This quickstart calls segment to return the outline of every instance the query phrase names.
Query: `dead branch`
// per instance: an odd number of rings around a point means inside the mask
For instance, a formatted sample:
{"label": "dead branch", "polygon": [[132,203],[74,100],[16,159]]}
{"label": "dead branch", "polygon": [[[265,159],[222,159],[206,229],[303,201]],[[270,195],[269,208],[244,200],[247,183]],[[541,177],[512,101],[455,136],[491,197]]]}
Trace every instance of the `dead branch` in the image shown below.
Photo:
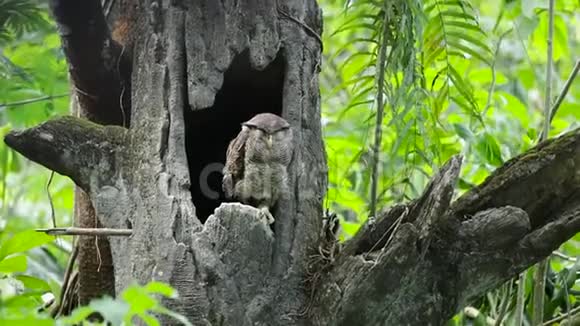
{"label": "dead branch", "polygon": [[[111,182],[113,176],[116,172],[115,162],[117,154],[121,152],[126,134],[126,129],[118,127],[104,127],[85,120],[73,117],[63,117],[58,119],[51,120],[32,128],[21,131],[12,131],[5,136],[4,140],[6,144],[28,158],[58,173],[68,176],[78,185],[88,191],[92,187],[98,187]],[[103,168],[97,173],[97,167],[104,164],[108,168]]]}

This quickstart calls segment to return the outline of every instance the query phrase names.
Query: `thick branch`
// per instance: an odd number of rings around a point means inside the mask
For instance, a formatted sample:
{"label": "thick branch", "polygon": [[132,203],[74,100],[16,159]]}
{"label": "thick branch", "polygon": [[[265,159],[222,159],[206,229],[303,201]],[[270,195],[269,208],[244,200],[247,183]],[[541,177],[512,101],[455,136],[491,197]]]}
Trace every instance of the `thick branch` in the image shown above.
{"label": "thick branch", "polygon": [[130,104],[129,100],[130,88],[129,90],[130,63],[124,48],[112,39],[99,0],[78,1],[74,0],[51,0],[50,5],[51,9],[57,23],[62,42],[63,49],[68,61],[70,74],[72,79],[85,115],[90,120],[102,124],[128,125]]}
{"label": "thick branch", "polygon": [[92,187],[99,186],[104,182],[111,181],[116,171],[116,154],[122,149],[122,145],[127,132],[124,128],[108,126],[104,127],[82,119],[68,116],[46,122],[36,127],[21,131],[13,131],[6,135],[4,140],[6,144],[31,160],[59,173],[68,176],[78,185],[87,191]]}
{"label": "thick branch", "polygon": [[580,131],[576,130],[557,139],[544,142],[528,152],[511,160],[495,172],[481,185],[471,190],[450,206],[449,202],[458,176],[460,159],[452,158],[433,179],[421,197],[409,204],[396,206],[386,212],[372,225],[365,225],[355,237],[349,241],[318,289],[313,313],[321,317],[322,324],[347,325],[390,324],[443,324],[462,307],[549,254],[580,230]]}
{"label": "thick branch", "polygon": [[454,203],[451,210],[457,219],[466,219],[479,211],[494,207],[511,206],[522,208],[528,215],[533,228],[544,225],[556,216],[566,202],[571,201],[578,202],[580,198],[571,197],[580,187],[577,172],[580,166],[580,128],[561,137],[543,142],[529,151],[510,160],[486,179],[484,183],[465,194]]}
{"label": "thick branch", "polygon": [[[463,239],[477,237],[486,241],[474,247],[464,239],[453,245],[458,262],[459,278],[465,280],[463,289],[459,290],[460,302],[468,302],[482,294],[482,289],[489,289],[547,256],[580,230],[580,179],[578,175],[580,168],[580,130],[575,130],[559,138],[544,142],[528,152],[511,160],[495,172],[480,186],[467,193],[455,202],[450,212],[458,220],[463,220],[459,233],[464,235]],[[503,216],[485,213],[488,209],[506,206],[517,207],[518,212]],[[482,282],[471,274],[475,270],[487,270],[486,281]],[[486,229],[467,230],[473,225],[487,223]],[[491,254],[489,248],[503,253],[501,255]],[[486,215],[485,219],[481,218],[482,213]]]}

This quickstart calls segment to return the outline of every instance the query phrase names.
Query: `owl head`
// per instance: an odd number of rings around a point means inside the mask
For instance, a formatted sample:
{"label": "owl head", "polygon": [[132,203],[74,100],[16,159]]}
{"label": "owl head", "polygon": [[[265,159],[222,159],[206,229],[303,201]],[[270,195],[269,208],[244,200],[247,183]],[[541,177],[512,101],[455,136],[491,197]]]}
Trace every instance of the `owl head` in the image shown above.
{"label": "owl head", "polygon": [[271,135],[278,132],[282,130],[289,129],[290,125],[286,120],[274,114],[270,113],[262,113],[255,116],[248,121],[242,123],[242,126],[251,129],[258,129],[266,133]]}

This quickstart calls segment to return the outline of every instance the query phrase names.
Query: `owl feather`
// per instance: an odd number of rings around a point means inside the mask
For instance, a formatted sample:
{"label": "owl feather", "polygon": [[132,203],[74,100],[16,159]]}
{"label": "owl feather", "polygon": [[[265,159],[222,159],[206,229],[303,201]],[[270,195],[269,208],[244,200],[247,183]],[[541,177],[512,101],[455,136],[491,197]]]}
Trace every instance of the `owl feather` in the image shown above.
{"label": "owl feather", "polygon": [[230,142],[226,154],[226,161],[224,169],[224,176],[222,182],[222,187],[227,199],[234,199],[234,188],[236,181],[243,178],[245,146],[249,132],[247,128],[242,127],[242,131],[238,134],[236,138]]}
{"label": "owl feather", "polygon": [[[269,113],[262,113],[243,123],[241,132],[230,142],[226,154],[226,162],[223,171],[222,185],[226,199],[235,199],[245,204],[253,205],[266,211],[274,205],[283,192],[287,192],[288,175],[287,170],[293,152],[292,131],[288,122],[279,116]],[[268,212],[270,222],[274,220]]]}

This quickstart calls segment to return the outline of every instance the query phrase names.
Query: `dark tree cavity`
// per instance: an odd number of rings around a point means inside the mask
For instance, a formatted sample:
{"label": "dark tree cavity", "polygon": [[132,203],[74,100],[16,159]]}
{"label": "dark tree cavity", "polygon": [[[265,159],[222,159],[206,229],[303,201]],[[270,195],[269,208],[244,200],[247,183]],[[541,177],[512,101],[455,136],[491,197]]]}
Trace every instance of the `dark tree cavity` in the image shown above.
{"label": "dark tree cavity", "polygon": [[[105,293],[118,293],[134,280],[143,283],[152,280],[166,281],[178,290],[180,298],[165,302],[168,308],[180,312],[196,325],[442,325],[458,310],[547,255],[580,230],[580,130],[546,142],[504,164],[482,184],[451,202],[463,159],[454,156],[436,174],[418,199],[383,210],[374,223],[364,225],[355,237],[345,243],[337,256],[316,258],[328,241],[322,222],[322,201],[326,187],[326,165],[321,133],[319,93],[317,76],[320,65],[321,13],[314,0],[272,1],[109,1],[87,0],[81,10],[74,0],[52,0],[52,8],[59,25],[73,78],[79,116],[55,119],[28,130],[11,132],[5,139],[7,144],[27,157],[74,180],[79,188],[76,224],[83,227],[132,228],[133,236],[101,238],[99,248],[106,267],[97,272],[95,240],[81,236],[79,247],[79,296],[81,303]],[[264,224],[257,209],[237,203],[222,203],[220,170],[228,143],[240,130],[240,123],[261,112],[271,112],[283,116],[291,125],[295,150],[289,170],[291,192],[274,209],[274,229]],[[220,168],[209,168],[208,188],[217,192],[214,198],[201,191],[202,173],[212,163]],[[118,74],[115,61],[131,75]]]}
{"label": "dark tree cavity", "polygon": [[225,161],[228,144],[237,135],[241,128],[241,123],[247,121],[257,114],[267,112],[282,115],[282,108],[284,73],[284,59],[279,55],[265,69],[260,71],[253,68],[249,61],[249,53],[245,51],[235,57],[224,75],[223,85],[216,94],[214,104],[210,108],[192,110],[190,106],[185,108],[186,147],[191,181],[192,198],[198,218],[203,222],[224,200],[224,196],[221,185],[222,179],[221,169]]}

